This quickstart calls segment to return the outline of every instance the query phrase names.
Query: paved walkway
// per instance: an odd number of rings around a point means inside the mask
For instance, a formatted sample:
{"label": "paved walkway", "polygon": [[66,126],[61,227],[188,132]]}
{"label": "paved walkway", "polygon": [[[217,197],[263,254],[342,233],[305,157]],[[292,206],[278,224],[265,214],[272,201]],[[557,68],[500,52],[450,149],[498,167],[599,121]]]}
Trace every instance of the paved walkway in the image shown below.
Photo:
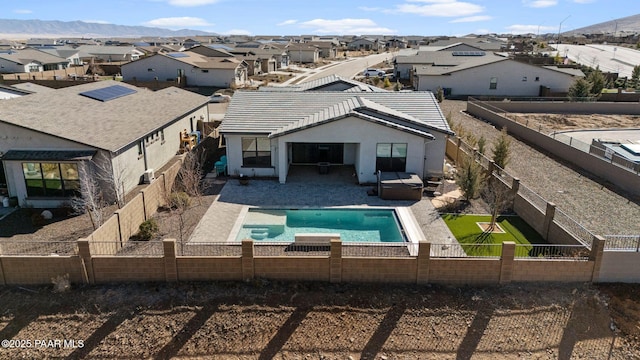
{"label": "paved walkway", "polygon": [[443,243],[455,239],[427,197],[423,197],[423,201],[394,201],[381,199],[377,196],[368,196],[367,191],[372,187],[357,185],[348,168],[338,169],[331,168],[329,175],[318,175],[312,167],[301,171],[292,171],[286,184],[281,184],[276,180],[261,180],[251,179],[249,185],[240,185],[237,179],[229,179],[217,198],[205,214],[188,241],[192,243],[215,242],[227,242],[242,211],[248,206],[273,207],[290,207],[294,208],[307,207],[349,207],[370,206],[409,207],[423,233],[423,238],[434,243]]}

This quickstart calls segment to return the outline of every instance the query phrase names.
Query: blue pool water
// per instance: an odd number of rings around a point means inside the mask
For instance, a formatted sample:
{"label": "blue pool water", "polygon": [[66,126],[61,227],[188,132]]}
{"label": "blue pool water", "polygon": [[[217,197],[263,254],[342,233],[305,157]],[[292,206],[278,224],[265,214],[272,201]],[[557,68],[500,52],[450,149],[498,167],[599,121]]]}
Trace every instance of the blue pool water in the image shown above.
{"label": "blue pool water", "polygon": [[339,233],[342,241],[347,242],[403,242],[404,238],[401,226],[393,209],[310,209],[282,210],[251,208],[245,217],[241,228],[235,240],[250,239],[258,241],[294,241],[296,233]]}

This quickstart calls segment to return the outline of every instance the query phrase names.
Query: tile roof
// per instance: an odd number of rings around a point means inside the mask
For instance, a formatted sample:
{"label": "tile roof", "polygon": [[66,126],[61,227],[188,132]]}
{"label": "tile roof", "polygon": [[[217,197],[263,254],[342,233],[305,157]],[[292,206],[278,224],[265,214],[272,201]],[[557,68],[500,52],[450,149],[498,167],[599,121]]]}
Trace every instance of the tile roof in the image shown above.
{"label": "tile roof", "polygon": [[[188,91],[172,87],[154,92],[144,88],[140,88],[121,82],[108,80],[64,88],[49,92],[35,93],[30,95],[3,101],[0,110],[0,121],[12,124],[86,145],[115,152],[188,113],[208,103],[208,98]],[[117,84],[137,91],[135,93],[109,101],[102,102],[78,94],[82,92],[109,87]]]}
{"label": "tile roof", "polygon": [[182,57],[175,57],[165,54],[158,54],[154,56],[164,56],[174,60],[188,64],[201,69],[236,69],[243,61],[233,57],[208,57],[192,51],[185,51],[179,53]]}
{"label": "tile roof", "polygon": [[19,150],[10,150],[0,157],[3,160],[14,160],[19,161],[23,160],[40,161],[62,161],[85,160],[90,160],[95,155],[96,151],[82,151],[76,150],[72,151],[56,150],[37,150],[33,151]]}
{"label": "tile roof", "polygon": [[[387,91],[378,87],[353,80],[343,78],[337,75],[333,74],[332,75],[295,85],[287,86],[266,86],[260,87],[259,91],[322,91],[326,89],[330,91],[338,91],[361,92],[365,91],[370,92],[384,92]],[[338,87],[344,88],[341,91]]]}
{"label": "tile roof", "polygon": [[237,91],[234,95],[221,126],[220,133],[260,133],[276,136],[309,126],[314,126],[329,121],[349,116],[354,116],[413,132],[427,134],[431,131],[435,131],[452,134],[432,92],[363,92],[359,93],[345,92],[305,92]]}

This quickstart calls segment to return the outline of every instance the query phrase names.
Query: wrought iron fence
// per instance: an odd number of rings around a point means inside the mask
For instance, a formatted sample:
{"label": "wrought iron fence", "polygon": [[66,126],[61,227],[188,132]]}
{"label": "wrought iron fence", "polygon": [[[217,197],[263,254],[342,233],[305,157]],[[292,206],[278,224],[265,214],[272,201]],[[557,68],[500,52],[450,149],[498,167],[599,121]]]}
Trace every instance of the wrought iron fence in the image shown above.
{"label": "wrought iron fence", "polygon": [[502,253],[502,244],[465,244],[454,242],[450,243],[432,243],[430,253],[431,257],[438,258],[468,258],[472,257],[477,258],[499,258]]}
{"label": "wrought iron fence", "polygon": [[73,241],[32,241],[4,241],[0,242],[0,255],[15,256],[72,256],[78,254],[77,242]]}
{"label": "wrought iron fence", "polygon": [[362,243],[342,242],[342,256],[345,257],[415,257],[418,255],[418,243],[408,243],[404,242],[394,243]]}
{"label": "wrought iron fence", "polygon": [[515,253],[515,258],[533,258],[556,259],[570,259],[582,261],[588,261],[590,254],[590,250],[584,246],[578,245],[539,244],[516,244]]}
{"label": "wrought iron fence", "polygon": [[625,251],[640,252],[640,235],[605,235],[604,237],[606,241],[605,242],[604,250],[614,251]]}
{"label": "wrought iron fence", "polygon": [[532,205],[541,211],[541,212],[546,213],[547,201],[535,192],[524,185],[520,184],[518,191],[518,194],[529,201]]}
{"label": "wrought iron fence", "polygon": [[164,256],[163,242],[159,241],[129,241],[125,242],[113,241],[90,241],[91,256],[114,256],[147,257],[160,257]]}
{"label": "wrought iron fence", "polygon": [[595,235],[565,213],[560,210],[561,209],[556,208],[554,217],[553,221],[559,225],[581,242],[582,244],[590,249],[592,245],[593,239]]}
{"label": "wrought iron fence", "polygon": [[242,244],[239,242],[214,242],[210,243],[182,243],[177,244],[177,256],[217,257],[227,256],[232,257],[238,257],[242,256]]}
{"label": "wrought iron fence", "polygon": [[315,245],[309,244],[304,245],[286,242],[261,242],[254,242],[254,257],[269,257],[292,256],[314,256],[329,257],[330,253],[330,244],[319,244]]}

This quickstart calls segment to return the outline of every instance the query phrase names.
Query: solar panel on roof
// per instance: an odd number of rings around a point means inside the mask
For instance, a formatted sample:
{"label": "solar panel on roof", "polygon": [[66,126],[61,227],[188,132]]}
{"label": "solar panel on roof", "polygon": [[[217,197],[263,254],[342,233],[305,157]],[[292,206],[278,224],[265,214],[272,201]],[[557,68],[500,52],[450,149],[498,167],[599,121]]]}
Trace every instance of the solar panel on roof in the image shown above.
{"label": "solar panel on roof", "polygon": [[114,85],[107,87],[88,91],[80,93],[80,95],[87,97],[104,102],[112,100],[117,98],[126,96],[137,92],[136,90],[132,89],[119,85]]}
{"label": "solar panel on roof", "polygon": [[168,53],[167,55],[172,57],[175,58],[181,58],[188,57],[188,55],[183,53]]}

